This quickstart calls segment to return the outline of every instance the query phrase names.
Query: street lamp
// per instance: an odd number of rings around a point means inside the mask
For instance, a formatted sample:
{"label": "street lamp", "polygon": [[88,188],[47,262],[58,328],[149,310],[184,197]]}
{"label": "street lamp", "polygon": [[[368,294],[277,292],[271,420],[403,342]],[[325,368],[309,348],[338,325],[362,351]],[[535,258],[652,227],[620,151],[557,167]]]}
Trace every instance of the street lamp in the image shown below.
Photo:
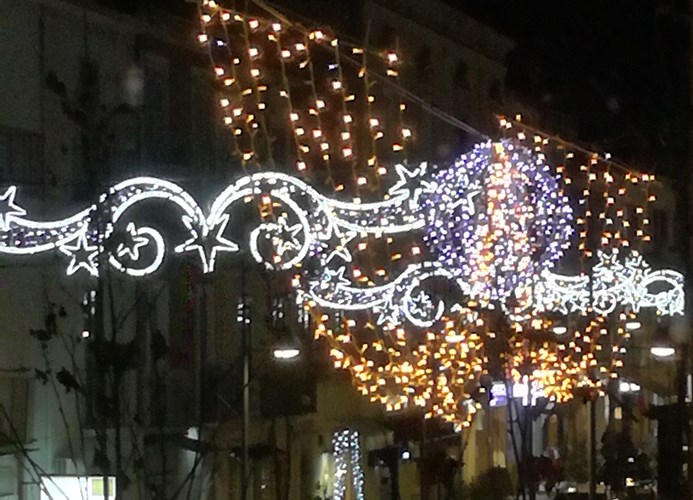
{"label": "street lamp", "polygon": [[294,360],[300,356],[301,352],[301,345],[299,341],[292,336],[288,329],[284,327],[279,329],[279,333],[278,338],[275,342],[272,349],[272,354],[275,360],[282,361],[287,361]]}
{"label": "street lamp", "polygon": [[669,337],[667,330],[660,325],[655,332],[652,344],[650,348],[650,352],[654,357],[663,359],[670,358],[676,354],[676,350]]}
{"label": "street lamp", "polygon": [[275,359],[280,360],[291,360],[297,358],[300,354],[300,349],[286,346],[277,346],[273,351],[273,355]]}
{"label": "street lamp", "polygon": [[562,325],[556,325],[558,326],[554,326],[553,329],[554,334],[559,335],[563,335],[567,333],[567,327]]}
{"label": "street lamp", "polygon": [[663,345],[654,345],[650,348],[650,352],[654,357],[663,359],[672,357],[676,354],[676,350],[672,345],[667,345],[661,344]]}
{"label": "street lamp", "polygon": [[639,321],[635,320],[632,320],[627,322],[626,321],[625,328],[627,331],[632,331],[640,329],[642,325]]}

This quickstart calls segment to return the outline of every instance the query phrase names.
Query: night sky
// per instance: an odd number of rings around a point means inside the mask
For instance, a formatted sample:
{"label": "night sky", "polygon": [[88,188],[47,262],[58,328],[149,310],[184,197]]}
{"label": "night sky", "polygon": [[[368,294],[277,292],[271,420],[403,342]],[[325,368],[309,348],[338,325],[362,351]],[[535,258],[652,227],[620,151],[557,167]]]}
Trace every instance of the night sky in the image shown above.
{"label": "night sky", "polygon": [[[456,7],[514,39],[518,47],[509,57],[506,87],[521,96],[525,102],[541,110],[563,113],[578,122],[576,137],[565,137],[598,151],[607,151],[636,167],[670,174],[680,167],[686,156],[686,124],[690,89],[687,20],[685,14],[687,2],[674,0],[445,0],[450,5]],[[277,4],[313,19],[331,24],[341,31],[352,29],[359,15],[357,2],[327,2],[323,0],[276,0]]]}
{"label": "night sky", "polygon": [[[525,102],[541,111],[562,113],[578,123],[577,137],[565,137],[598,151],[607,151],[637,167],[670,174],[682,165],[687,151],[685,134],[690,98],[690,58],[688,54],[688,21],[685,14],[688,4],[684,0],[443,0],[511,37],[518,45],[509,58],[506,87],[520,96]],[[274,0],[274,4],[294,15],[332,26],[339,31],[359,38],[360,1],[294,0]],[[181,0],[173,0],[184,12],[192,6]],[[156,4],[165,0],[148,0]]]}
{"label": "night sky", "polygon": [[687,54],[687,21],[673,2],[649,1],[556,1],[534,0],[512,1],[490,0],[448,1],[514,38],[518,44],[509,61],[508,86],[527,98],[530,103],[574,116],[579,121],[579,139],[630,161],[665,171],[682,156],[683,124],[687,108],[689,61]]}

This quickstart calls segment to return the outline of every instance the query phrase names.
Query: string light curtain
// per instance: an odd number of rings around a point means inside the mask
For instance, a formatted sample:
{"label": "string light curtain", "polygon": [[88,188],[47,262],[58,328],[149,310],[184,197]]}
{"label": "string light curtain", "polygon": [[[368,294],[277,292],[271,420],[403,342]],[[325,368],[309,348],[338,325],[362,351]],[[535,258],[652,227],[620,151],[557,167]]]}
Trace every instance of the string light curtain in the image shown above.
{"label": "string light curtain", "polygon": [[[409,164],[409,157],[417,145],[414,126],[408,122],[408,106],[420,103],[407,92],[384,92],[378,84],[387,81],[397,90],[400,56],[391,50],[376,51],[347,44],[325,28],[306,28],[273,12],[240,12],[211,0],[200,4],[201,31],[197,40],[208,49],[231,145],[245,174],[270,170],[289,173],[335,200],[317,204],[317,232],[306,255],[296,258],[295,238],[308,236],[297,229],[304,206],[290,202],[294,187],[278,189],[258,184],[246,198],[257,204],[264,236],[253,252],[276,270],[291,270],[300,305],[314,317],[315,337],[327,341],[335,366],[349,371],[358,390],[391,411],[419,408],[427,417],[440,417],[460,427],[469,425],[482,377],[492,365],[502,364],[502,376],[518,381],[527,376],[541,383],[546,397],[563,402],[585,387],[601,388],[603,377],[615,377],[623,363],[621,356],[629,336],[624,323],[647,306],[662,314],[678,314],[680,275],[648,270],[633,264],[651,239],[649,205],[656,200],[653,175],[634,172],[610,160],[505,118],[500,118],[500,141],[484,141],[446,167]],[[612,283],[621,263],[628,262],[631,288]],[[674,289],[668,302],[647,287],[659,281]]]}

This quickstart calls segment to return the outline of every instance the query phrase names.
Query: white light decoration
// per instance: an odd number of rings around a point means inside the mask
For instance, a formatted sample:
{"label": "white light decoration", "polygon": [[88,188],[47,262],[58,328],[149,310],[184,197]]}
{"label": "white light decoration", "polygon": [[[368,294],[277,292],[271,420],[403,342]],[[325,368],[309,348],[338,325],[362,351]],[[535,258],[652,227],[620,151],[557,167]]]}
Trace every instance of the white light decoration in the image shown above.
{"label": "white light decoration", "polygon": [[[127,220],[128,208],[152,200],[167,202],[175,208],[189,237],[173,246],[175,253],[193,253],[199,258],[203,272],[214,272],[219,254],[240,252],[241,244],[226,236],[235,206],[255,197],[271,209],[272,219],[263,221],[250,231],[247,247],[255,260],[271,270],[284,270],[314,262],[321,269],[318,275],[307,273],[301,296],[325,308],[346,311],[374,311],[379,325],[391,329],[406,322],[421,328],[430,328],[448,312],[454,312],[463,298],[480,300],[482,307],[493,308],[495,302],[513,318],[534,312],[585,312],[592,301],[596,313],[608,314],[620,305],[637,312],[642,308],[655,308],[662,315],[683,314],[683,275],[671,270],[652,271],[639,253],[631,252],[621,261],[618,252],[600,252],[591,285],[588,276],[564,276],[550,270],[570,241],[572,212],[555,176],[525,148],[505,141],[481,144],[450,167],[431,177],[425,163],[412,170],[397,165],[398,180],[382,201],[365,203],[341,201],[326,197],[298,178],[279,172],[261,172],[242,177],[218,194],[206,214],[193,197],[177,184],[157,178],[140,177],[121,182],[100,196],[97,203],[64,220],[41,222],[26,218],[26,211],[15,202],[17,187],[8,187],[0,198],[0,254],[25,255],[57,250],[71,258],[66,268],[69,275],[82,271],[97,277],[102,253],[111,266],[135,278],[150,275],[162,266],[168,245],[159,230]],[[348,245],[357,237],[407,234],[418,230],[436,258],[412,264],[381,286],[364,286],[351,282],[346,266],[353,261]],[[452,304],[439,299],[426,287],[430,280],[445,280],[457,288]],[[116,244],[105,244],[113,237]]]}
{"label": "white light decoration", "polygon": [[[167,200],[179,207],[183,224],[190,234],[189,238],[175,247],[175,253],[193,252],[198,254],[204,272],[213,272],[219,251],[236,252],[239,246],[224,236],[229,220],[228,208],[244,198],[268,194],[282,203],[298,221],[289,225],[287,216],[274,223],[265,223],[252,233],[250,248],[255,259],[273,269],[287,269],[305,259],[311,248],[324,253],[326,245],[334,236],[340,239],[342,248],[330,251],[327,261],[338,255],[347,261],[351,259],[344,246],[358,233],[381,234],[396,234],[423,227],[424,221],[418,214],[418,199],[425,190],[411,172],[401,169],[402,179],[389,199],[374,203],[343,202],[325,197],[301,180],[285,174],[271,172],[255,174],[241,178],[223,191],[213,202],[207,217],[193,197],[177,184],[157,178],[145,177],[134,178],[116,185],[100,196],[97,203],[69,218],[45,222],[24,218],[27,212],[14,203],[17,187],[11,186],[2,195],[0,207],[0,254],[20,255],[42,253],[68,246],[63,252],[70,254],[75,249],[96,249],[102,254],[105,241],[114,234],[114,228],[129,208],[146,200]],[[155,236],[153,228],[132,229],[129,225],[126,234],[133,238],[133,231],[138,232],[130,247],[120,244],[108,261],[117,268],[136,277],[155,272],[163,259],[161,249],[157,247],[153,260],[157,265],[150,264],[141,269],[134,266],[142,257],[142,250],[150,244],[159,245],[164,239]],[[279,262],[260,255],[258,240],[264,232],[278,249]],[[81,260],[70,266],[73,272],[82,268],[95,275],[95,267]],[[426,169],[423,165],[414,172],[421,176]]]}
{"label": "white light decoration", "polygon": [[96,245],[90,245],[87,239],[87,226],[78,234],[74,245],[64,244],[59,248],[62,252],[71,257],[71,259],[66,272],[68,276],[72,275],[81,268],[85,269],[91,276],[98,276],[98,264],[96,260],[99,253],[99,247]]}
{"label": "white light decoration", "polygon": [[527,296],[530,287],[540,269],[548,269],[559,259],[570,243],[573,215],[568,199],[563,193],[559,179],[541,159],[530,150],[506,140],[498,143],[482,143],[456,161],[454,165],[436,175],[438,190],[425,201],[428,219],[425,238],[432,252],[446,268],[470,284],[472,297],[486,303],[497,300],[506,309],[529,309],[531,304]]}
{"label": "white light decoration", "polygon": [[[223,235],[229,220],[228,214],[222,214],[218,219],[215,225],[208,224],[204,224],[200,227],[194,220],[186,216],[183,217],[183,222],[190,232],[191,237],[182,244],[177,246],[174,250],[178,253],[189,252],[198,252],[204,273],[214,272],[217,253],[221,251],[235,252],[239,249],[238,245],[224,237]],[[210,237],[213,233],[214,237]]]}
{"label": "white light decoration", "polygon": [[671,270],[652,271],[649,265],[637,251],[630,251],[626,256],[623,263],[619,258],[619,251],[615,249],[610,252],[598,252],[599,263],[593,269],[593,280],[591,285],[589,276],[565,276],[545,270],[534,285],[534,306],[538,312],[558,311],[564,315],[575,312],[586,313],[591,304],[597,314],[607,315],[614,311],[618,306],[627,307],[637,313],[644,308],[653,308],[661,315],[682,315],[684,311],[684,278],[682,274]]}
{"label": "white light decoration", "polygon": [[[134,223],[129,223],[126,229],[128,236],[130,239],[130,244],[120,243],[117,248],[116,252],[116,256],[109,256],[109,263],[118,270],[134,277],[140,277],[145,276],[154,272],[159,268],[162,263],[164,258],[166,245],[162,236],[157,230],[147,227],[138,228]],[[156,253],[150,265],[143,268],[132,268],[123,266],[118,258],[123,258],[127,256],[132,262],[136,262],[140,260],[140,248],[146,247],[152,242]]]}
{"label": "white light decoration", "polygon": [[[29,255],[57,250],[71,257],[67,270],[69,276],[82,269],[92,276],[98,275],[99,256],[106,251],[106,241],[113,237],[119,238],[123,236],[131,241],[120,242],[108,257],[108,262],[117,269],[132,276],[145,276],[157,270],[163,261],[165,242],[159,231],[149,227],[137,227],[128,223],[122,236],[115,231],[116,226],[129,208],[146,200],[162,200],[171,202],[181,210],[183,221],[189,221],[190,226],[202,231],[206,228],[204,215],[194,199],[178,185],[161,179],[146,177],[138,177],[117,184],[100,196],[97,203],[68,218],[52,221],[37,221],[25,218],[26,211],[19,209],[14,203],[15,186],[10,187],[5,194],[9,201],[3,209],[3,226],[0,230],[0,254],[19,255]],[[142,252],[151,245],[155,247],[153,252]],[[150,263],[142,263],[150,258]]]}
{"label": "white light decoration", "polygon": [[11,185],[0,198],[0,230],[4,230],[8,228],[12,220],[18,216],[26,215],[26,211],[14,203],[14,198],[16,194],[16,187]]}
{"label": "white light decoration", "polygon": [[334,494],[333,498],[336,500],[346,500],[347,482],[350,474],[353,487],[354,496],[358,500],[365,500],[364,477],[361,465],[361,450],[358,431],[350,429],[346,429],[334,433],[332,440],[332,444],[335,460],[334,489]]}
{"label": "white light decoration", "polygon": [[[438,262],[425,262],[418,264],[412,264],[394,280],[386,285],[374,287],[353,286],[344,275],[346,268],[342,266],[336,270],[327,267],[319,279],[309,281],[309,297],[319,305],[329,309],[357,311],[371,309],[378,313],[378,324],[393,327],[406,320],[419,327],[428,327],[441,318],[446,306],[441,300],[435,305],[426,291],[421,289],[421,285],[427,280],[437,277],[449,280],[456,285],[461,293],[469,293],[469,287],[465,282],[455,277]],[[451,309],[457,304],[451,304]]]}

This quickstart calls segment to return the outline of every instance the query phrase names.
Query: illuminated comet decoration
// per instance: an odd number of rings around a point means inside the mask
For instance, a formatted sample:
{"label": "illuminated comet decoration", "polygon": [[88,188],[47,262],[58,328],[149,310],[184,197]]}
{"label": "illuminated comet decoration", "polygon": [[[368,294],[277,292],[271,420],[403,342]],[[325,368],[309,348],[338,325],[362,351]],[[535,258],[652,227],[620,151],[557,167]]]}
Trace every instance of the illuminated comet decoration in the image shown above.
{"label": "illuminated comet decoration", "polygon": [[[373,311],[379,325],[390,329],[406,323],[426,329],[457,308],[461,297],[477,300],[491,309],[495,303],[509,313],[532,311],[565,313],[586,310],[592,292],[597,312],[607,314],[620,305],[636,310],[654,308],[663,315],[683,313],[683,276],[671,270],[653,271],[637,252],[628,253],[623,264],[617,254],[599,253],[601,261],[594,269],[592,287],[587,276],[565,276],[549,271],[570,242],[572,211],[554,176],[524,148],[507,143],[483,143],[446,170],[431,176],[425,163],[413,170],[397,167],[399,179],[383,201],[367,203],[346,202],[326,197],[302,180],[283,173],[265,172],[244,176],[224,189],[205,210],[180,185],[160,179],[140,176],[117,184],[100,196],[97,203],[68,218],[55,221],[33,221],[16,201],[17,189],[11,185],[0,197],[4,207],[0,217],[0,254],[18,256],[58,251],[67,257],[67,275],[84,272],[96,277],[105,262],[127,275],[142,278],[159,270],[169,245],[160,230],[127,217],[134,206],[154,201],[167,203],[180,219],[181,237],[173,246],[173,252],[195,255],[205,273],[213,273],[222,252],[233,254],[246,247],[256,261],[270,270],[292,269],[316,260],[322,272],[307,275],[303,296],[324,308],[342,311]],[[412,264],[382,286],[365,286],[351,281],[346,271],[351,258],[347,245],[356,234],[378,236],[418,232],[428,244],[435,259]],[[234,207],[251,197],[279,204],[283,211],[278,217],[258,224],[249,234],[247,242],[235,241],[227,234]],[[432,279],[448,281],[453,287],[442,299],[433,298],[424,285]]]}

